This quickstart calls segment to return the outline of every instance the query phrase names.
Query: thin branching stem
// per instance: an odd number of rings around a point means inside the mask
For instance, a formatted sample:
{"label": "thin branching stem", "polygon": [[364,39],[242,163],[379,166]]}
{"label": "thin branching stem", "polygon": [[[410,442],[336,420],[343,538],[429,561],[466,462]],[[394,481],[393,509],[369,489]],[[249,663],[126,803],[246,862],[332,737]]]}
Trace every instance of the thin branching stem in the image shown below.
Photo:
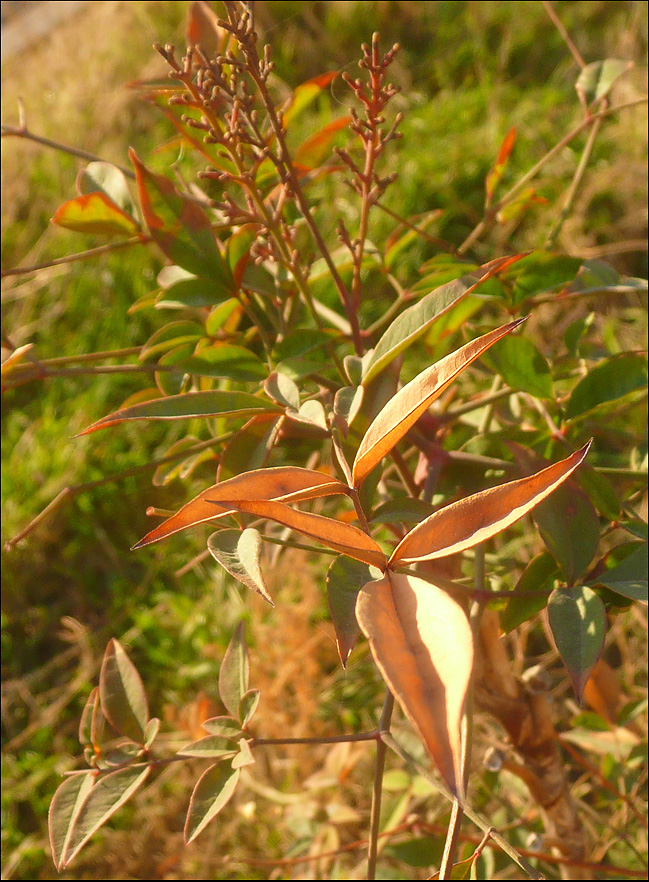
{"label": "thin branching stem", "polygon": [[374,880],[376,875],[376,865],[378,853],[378,844],[380,821],[382,791],[387,745],[382,739],[383,733],[388,734],[394,705],[394,697],[388,689],[385,699],[379,725],[379,733],[381,733],[381,739],[377,741],[377,748],[372,796],[368,850],[368,863],[367,876],[368,880]]}

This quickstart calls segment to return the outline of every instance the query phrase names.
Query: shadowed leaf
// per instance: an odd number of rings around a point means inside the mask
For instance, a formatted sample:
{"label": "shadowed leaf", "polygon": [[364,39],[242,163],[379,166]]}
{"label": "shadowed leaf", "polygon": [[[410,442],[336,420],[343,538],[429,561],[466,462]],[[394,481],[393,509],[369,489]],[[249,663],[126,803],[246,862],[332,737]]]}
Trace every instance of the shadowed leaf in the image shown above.
{"label": "shadowed leaf", "polygon": [[226,708],[232,716],[237,716],[241,697],[248,691],[249,671],[248,650],[245,642],[245,622],[240,622],[236,628],[226,651],[219,673],[219,694]]}
{"label": "shadowed leaf", "polygon": [[102,709],[109,723],[118,733],[127,737],[140,745],[145,742],[145,732],[149,717],[147,697],[139,673],[117,640],[110,639],[103,660],[100,674],[99,689]]}
{"label": "shadowed leaf", "polygon": [[417,303],[407,309],[395,319],[380,339],[364,371],[363,382],[364,387],[376,376],[398,355],[428,331],[431,325],[480,284],[520,259],[523,255],[517,255],[497,259],[472,272],[439,287],[425,296]]}
{"label": "shadowed leaf", "polygon": [[235,433],[222,450],[217,471],[217,481],[220,483],[244,472],[260,469],[266,464],[277,437],[281,424],[281,419],[274,414],[260,414],[248,421],[240,430]]}
{"label": "shadowed leaf", "polygon": [[348,492],[349,488],[343,483],[320,472],[291,466],[254,470],[231,478],[204,491],[140,540],[133,548],[139,548],[167,537],[186,528],[233,513],[234,509],[213,505],[221,499],[247,500],[271,499],[285,501],[299,501]]}
{"label": "shadowed leaf", "polygon": [[422,739],[450,789],[461,796],[462,784],[460,769],[460,721],[473,663],[473,641],[470,627],[464,611],[448,594],[435,585],[413,576],[389,573],[387,578],[366,584],[359,593],[356,608],[358,623],[369,641],[373,656],[384,678]]}
{"label": "shadowed leaf", "polygon": [[553,388],[552,375],[547,361],[530,340],[522,335],[507,337],[497,343],[485,358],[486,363],[495,370],[512,389],[520,390],[540,398],[553,399]]}
{"label": "shadowed leaf", "polygon": [[482,491],[448,505],[436,512],[408,533],[395,549],[389,563],[393,566],[448,556],[472,547],[499,533],[535,507],[563,482],[579,465],[585,457],[591,442],[567,458],[533,475]]}
{"label": "shadowed leaf", "polygon": [[502,630],[507,633],[545,608],[548,601],[549,594],[560,574],[555,560],[549,552],[544,551],[534,557],[526,567],[517,583],[512,596],[499,616]]}
{"label": "shadowed leaf", "polygon": [[584,688],[603,649],[606,630],[606,613],[602,601],[592,589],[586,586],[580,586],[567,589],[560,588],[555,590],[550,597],[548,605],[548,620],[557,648],[568,671],[577,698],[581,702]]}
{"label": "shadowed leaf", "polygon": [[603,585],[616,593],[628,598],[646,603],[648,602],[648,566],[647,543],[637,543],[637,547],[616,566],[602,572],[596,578],[589,580],[591,585]]}
{"label": "shadowed leaf", "polygon": [[224,763],[219,763],[209,768],[201,777],[197,783],[192,794],[184,831],[185,844],[192,842],[218,814],[231,798],[236,788],[241,773],[238,769],[234,771]]}
{"label": "shadowed leaf", "polygon": [[352,472],[354,485],[358,487],[371,471],[408,431],[436,398],[440,396],[462,371],[498,340],[518,327],[524,319],[519,319],[472,341],[423,371],[391,398],[374,420],[366,432],[358,449]]}
{"label": "shadowed leaf", "polygon": [[241,417],[258,413],[278,413],[279,409],[273,404],[247,392],[234,392],[215,390],[174,395],[150,401],[112,413],[94,423],[79,434],[82,435],[126,421],[139,420],[164,419],[168,420],[186,418],[236,415]]}
{"label": "shadowed leaf", "polygon": [[272,520],[313,539],[341,553],[384,570],[386,563],[386,558],[379,545],[368,535],[352,525],[317,514],[296,510],[281,502],[273,501],[237,501],[229,500],[223,504],[235,510]]}
{"label": "shadowed leaf", "polygon": [[61,869],[67,867],[97,830],[134,794],[145,781],[150,772],[150,766],[139,765],[118,770],[100,777],[90,790],[72,822],[59,865]]}
{"label": "shadowed leaf", "polygon": [[268,592],[260,565],[262,546],[262,538],[259,532],[251,527],[242,531],[229,529],[215,532],[208,538],[207,547],[214,558],[236,579],[259,594],[272,605],[274,605]]}
{"label": "shadowed leaf", "polygon": [[334,560],[329,569],[326,582],[329,607],[335,631],[338,650],[343,667],[345,667],[347,660],[359,634],[359,630],[355,612],[356,601],[359,589],[370,580],[371,576],[367,565],[344,556],[340,556]]}

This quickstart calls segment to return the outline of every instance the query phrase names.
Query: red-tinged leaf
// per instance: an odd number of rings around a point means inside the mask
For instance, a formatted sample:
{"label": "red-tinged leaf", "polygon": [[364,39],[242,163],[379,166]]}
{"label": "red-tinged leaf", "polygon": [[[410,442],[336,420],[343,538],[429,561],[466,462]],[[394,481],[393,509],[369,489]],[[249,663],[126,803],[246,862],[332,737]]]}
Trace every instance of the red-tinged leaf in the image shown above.
{"label": "red-tinged leaf", "polygon": [[57,789],[50,805],[48,818],[49,836],[53,862],[58,872],[62,866],[62,859],[65,853],[77,817],[85,800],[89,793],[96,777],[95,771],[67,777]]}
{"label": "red-tinged leaf", "polygon": [[138,191],[142,213],[153,239],[167,257],[187,271],[213,280],[222,286],[223,293],[232,296],[235,292],[234,280],[220,253],[211,225],[210,220],[202,206],[198,202],[179,192],[171,180],[147,169],[131,148],[129,155],[135,168]]}
{"label": "red-tinged leaf", "polygon": [[607,625],[606,613],[602,601],[592,589],[585,585],[568,589],[558,588],[551,594],[548,604],[548,620],[557,648],[568,671],[577,699],[581,702],[584,688],[603,649]]}
{"label": "red-tinged leaf", "polygon": [[456,377],[492,345],[519,326],[524,319],[519,319],[472,341],[423,371],[409,383],[400,389],[375,418],[363,438],[356,454],[352,472],[354,485],[358,487],[371,471],[408,431],[436,398],[454,381]]}
{"label": "red-tinged leaf", "polygon": [[533,204],[547,204],[548,200],[544,197],[537,195],[534,188],[530,187],[524,189],[510,201],[506,203],[502,209],[496,214],[496,221],[501,224],[517,219],[528,210]]}
{"label": "red-tinged leaf", "polygon": [[340,130],[346,128],[352,118],[348,115],[334,120],[323,127],[317,132],[306,139],[295,151],[295,159],[297,163],[312,169],[319,165],[329,154],[336,136]]}
{"label": "red-tinged leaf", "polygon": [[186,29],[186,40],[187,46],[199,46],[206,58],[210,59],[223,52],[230,36],[228,32],[223,29],[219,23],[218,17],[209,4],[203,0],[193,0],[189,8]]}
{"label": "red-tinged leaf", "polygon": [[499,149],[496,161],[487,175],[485,183],[486,193],[486,206],[490,204],[494,193],[503,175],[513,148],[516,137],[516,127],[512,127],[505,137]]}
{"label": "red-tinged leaf", "polygon": [[408,533],[395,549],[389,563],[394,566],[448,556],[472,547],[499,533],[530,511],[551,493],[578,467],[585,457],[590,446],[589,442],[585,446],[567,458],[540,471],[533,475],[482,491],[448,505],[436,512]]}
{"label": "red-tinged leaf", "polygon": [[150,773],[151,766],[138,765],[115,771],[99,778],[88,793],[72,822],[59,861],[59,868],[63,869],[68,866],[92,836],[142,785]]}
{"label": "red-tinged leaf", "polygon": [[[525,256],[515,255],[496,259],[472,272],[436,288],[398,316],[383,334],[364,370],[363,385],[367,386],[392,360],[418,339],[427,333],[433,323],[445,314],[476,287]],[[456,273],[462,272],[456,267]]]}
{"label": "red-tinged leaf", "polygon": [[185,844],[191,843],[219,813],[234,794],[240,775],[240,770],[233,770],[224,763],[219,763],[209,768],[201,777],[197,783],[192,794],[184,831]]}
{"label": "red-tinged leaf", "polygon": [[460,767],[460,720],[473,665],[473,643],[471,629],[464,611],[447,593],[437,586],[413,576],[390,573],[385,579],[366,584],[359,593],[356,608],[356,615],[361,629],[368,639],[374,659],[388,685],[422,739],[448,785],[458,796],[462,796],[462,777]]}
{"label": "red-tinged leaf", "polygon": [[205,758],[229,758],[237,754],[237,744],[225,736],[211,734],[186,745],[177,752],[177,756],[183,756]]}
{"label": "red-tinged leaf", "polygon": [[241,698],[239,704],[238,715],[241,722],[241,726],[245,729],[254,715],[259,704],[261,694],[258,689],[250,689]]}
{"label": "red-tinged leaf", "polygon": [[208,488],[140,540],[133,548],[139,548],[165,538],[186,528],[232,513],[227,507],[218,508],[212,503],[221,499],[248,500],[271,499],[287,502],[305,500],[349,492],[349,488],[345,484],[320,472],[290,466],[250,471]]}
{"label": "red-tinged leaf", "polygon": [[114,203],[135,221],[137,219],[136,208],[126,177],[120,169],[110,163],[102,161],[90,162],[78,175],[76,182],[77,188],[80,195],[86,195],[96,192],[102,192]]}
{"label": "red-tinged leaf", "polygon": [[280,412],[276,406],[250,393],[215,390],[192,393],[185,393],[166,397],[138,405],[112,413],[93,424],[79,434],[82,435],[126,421],[160,419],[166,420],[197,417],[234,416],[245,417],[256,413],[273,412]]}
{"label": "red-tinged leaf", "polygon": [[219,673],[219,694],[226,708],[233,716],[237,716],[241,699],[248,689],[249,681],[249,664],[247,647],[245,641],[245,622],[240,622],[237,626],[226,651]]}
{"label": "red-tinged leaf", "polygon": [[264,599],[274,606],[266,585],[260,565],[263,542],[260,533],[251,527],[242,531],[228,529],[215,532],[209,538],[207,544],[208,549],[212,555],[224,568],[233,577],[261,595]]}
{"label": "red-tinged leaf", "polygon": [[127,737],[138,744],[143,744],[145,740],[145,731],[149,717],[147,696],[141,679],[137,670],[117,640],[110,639],[102,663],[100,675],[99,690],[102,709],[109,723],[118,733]]}
{"label": "red-tinged leaf", "polygon": [[383,570],[386,565],[386,558],[379,545],[368,535],[356,527],[321,515],[296,510],[281,502],[273,501],[242,501],[227,500],[224,505],[241,512],[272,520],[321,543],[341,553]]}
{"label": "red-tinged leaf", "polygon": [[333,71],[321,74],[299,85],[294,91],[288,107],[284,112],[283,117],[284,126],[288,126],[292,120],[298,117],[308,105],[312,103],[319,94],[338,76],[338,72]]}
{"label": "red-tinged leaf", "polygon": [[357,597],[361,587],[370,581],[371,576],[367,565],[363,563],[344,556],[340,556],[334,560],[329,569],[326,582],[327,588],[328,603],[335,631],[338,650],[342,665],[345,667],[350,653],[356,642],[359,632],[355,611]]}
{"label": "red-tinged leaf", "polygon": [[82,233],[132,237],[139,234],[141,230],[139,226],[131,216],[125,212],[103,192],[95,192],[79,196],[65,203],[59,208],[51,219],[54,224]]}

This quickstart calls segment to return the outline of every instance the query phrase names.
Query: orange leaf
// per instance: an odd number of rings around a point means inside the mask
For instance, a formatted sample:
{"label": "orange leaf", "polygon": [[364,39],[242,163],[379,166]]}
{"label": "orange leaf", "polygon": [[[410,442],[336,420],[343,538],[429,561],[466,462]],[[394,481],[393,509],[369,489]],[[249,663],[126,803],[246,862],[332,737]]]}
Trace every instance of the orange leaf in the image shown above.
{"label": "orange leaf", "polygon": [[435,399],[439,397],[457,376],[493,344],[519,326],[526,319],[522,318],[510,323],[470,342],[426,369],[400,390],[388,402],[371,424],[362,440],[357,452],[352,473],[354,486],[358,487],[370,472],[410,429]]}
{"label": "orange leaf", "polygon": [[348,492],[349,488],[345,484],[318,471],[289,466],[254,470],[234,477],[208,488],[140,540],[133,548],[142,547],[165,538],[189,527],[234,513],[232,508],[216,507],[213,503],[222,500],[259,500],[270,499],[286,501],[304,500]]}
{"label": "orange leaf", "polygon": [[422,739],[446,782],[453,792],[461,796],[463,787],[460,763],[460,719],[473,664],[473,638],[467,618],[461,607],[442,589],[417,577],[388,572],[387,578],[366,584],[359,593],[356,606],[356,616],[361,629],[368,639],[374,659],[388,685]]}
{"label": "orange leaf", "polygon": [[314,539],[339,552],[383,570],[387,562],[382,549],[370,536],[354,526],[320,515],[296,510],[281,502],[275,501],[229,501],[223,501],[223,505],[238,511],[269,519],[288,527],[293,530]]}
{"label": "orange leaf", "polygon": [[395,566],[448,556],[472,547],[502,531],[531,510],[561,484],[583,461],[590,446],[590,442],[567,458],[530,476],[482,491],[448,505],[433,514],[408,533],[394,551],[389,564]]}

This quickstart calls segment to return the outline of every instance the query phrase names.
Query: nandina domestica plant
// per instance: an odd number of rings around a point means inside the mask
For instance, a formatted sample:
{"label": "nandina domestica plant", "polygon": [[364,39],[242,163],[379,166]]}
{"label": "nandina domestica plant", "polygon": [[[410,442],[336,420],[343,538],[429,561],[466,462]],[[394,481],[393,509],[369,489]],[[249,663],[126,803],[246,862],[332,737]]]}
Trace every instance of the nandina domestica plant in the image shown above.
{"label": "nandina domestica plant", "polygon": [[[571,859],[588,857],[588,838],[566,780],[547,703],[513,674],[501,641],[499,615],[509,631],[547,605],[550,631],[580,700],[600,658],[606,630],[606,606],[643,598],[641,542],[598,545],[625,521],[630,534],[641,529],[630,498],[620,499],[597,467],[611,455],[606,435],[594,430],[596,408],[639,391],[647,374],[641,353],[607,354],[590,373],[574,359],[549,365],[526,333],[525,318],[552,292],[577,298],[623,286],[632,293],[642,287],[638,280],[613,279],[601,265],[541,250],[498,257],[480,266],[461,257],[480,234],[478,226],[463,248],[427,259],[415,284],[400,280],[399,255],[425,233],[429,218],[397,219],[380,247],[368,238],[375,214],[390,215],[383,197],[396,178],[381,167],[399,134],[400,114],[386,118],[396,91],[387,78],[398,47],[382,53],[377,34],[363,50],[360,78],[343,77],[357,103],[348,116],[329,119],[315,132],[301,138],[301,121],[308,106],[325,95],[336,74],[312,78],[287,96],[274,75],[269,47],[259,52],[250,4],[226,2],[223,21],[204,3],[191,4],[188,53],[179,61],[173,47],[157,47],[171,69],[169,83],[139,85],[146,99],[160,106],[186,148],[200,157],[202,189],[156,172],[131,150],[137,205],[121,170],[93,161],[79,177],[79,196],[61,206],[53,221],[71,229],[155,244],[166,259],[150,302],[181,316],[161,326],[140,349],[139,358],[155,375],[156,386],[89,426],[84,435],[132,421],[193,421],[204,438],[173,440],[165,457],[190,473],[200,465],[217,460],[216,479],[140,539],[136,550],[208,523],[207,552],[235,579],[274,603],[264,575],[268,545],[332,553],[325,589],[343,667],[362,633],[388,689],[380,721],[363,739],[377,744],[367,876],[374,879],[379,847],[381,787],[387,750],[422,768],[391,732],[394,697],[438,770],[422,769],[455,808],[439,878],[450,878],[459,824],[464,813],[533,878],[539,874],[466,800],[473,705],[486,706],[507,732],[521,759],[518,772],[544,813],[546,826]],[[243,626],[237,628],[221,665],[218,694],[227,713],[202,721],[203,734],[169,756],[158,752],[159,719],[151,717],[141,677],[119,642],[111,639],[78,732],[89,768],[65,778],[50,808],[50,840],[57,870],[67,868],[92,835],[163,765],[199,758],[209,763],[192,790],[184,836],[191,843],[230,801],[266,740],[251,727],[261,694],[250,687]],[[493,204],[516,134],[508,133],[488,178],[483,229],[535,204],[532,192],[522,206],[516,188]],[[579,77],[589,125],[605,117],[608,89],[623,67],[604,74],[599,61]],[[516,524],[522,573],[516,591],[498,589],[503,569],[489,543]],[[7,388],[47,374],[23,346],[4,361],[3,380]],[[341,178],[358,200],[354,221],[337,217],[334,245],[326,196]],[[529,515],[535,518],[548,550],[529,555]],[[462,380],[462,404],[453,396]]]}

